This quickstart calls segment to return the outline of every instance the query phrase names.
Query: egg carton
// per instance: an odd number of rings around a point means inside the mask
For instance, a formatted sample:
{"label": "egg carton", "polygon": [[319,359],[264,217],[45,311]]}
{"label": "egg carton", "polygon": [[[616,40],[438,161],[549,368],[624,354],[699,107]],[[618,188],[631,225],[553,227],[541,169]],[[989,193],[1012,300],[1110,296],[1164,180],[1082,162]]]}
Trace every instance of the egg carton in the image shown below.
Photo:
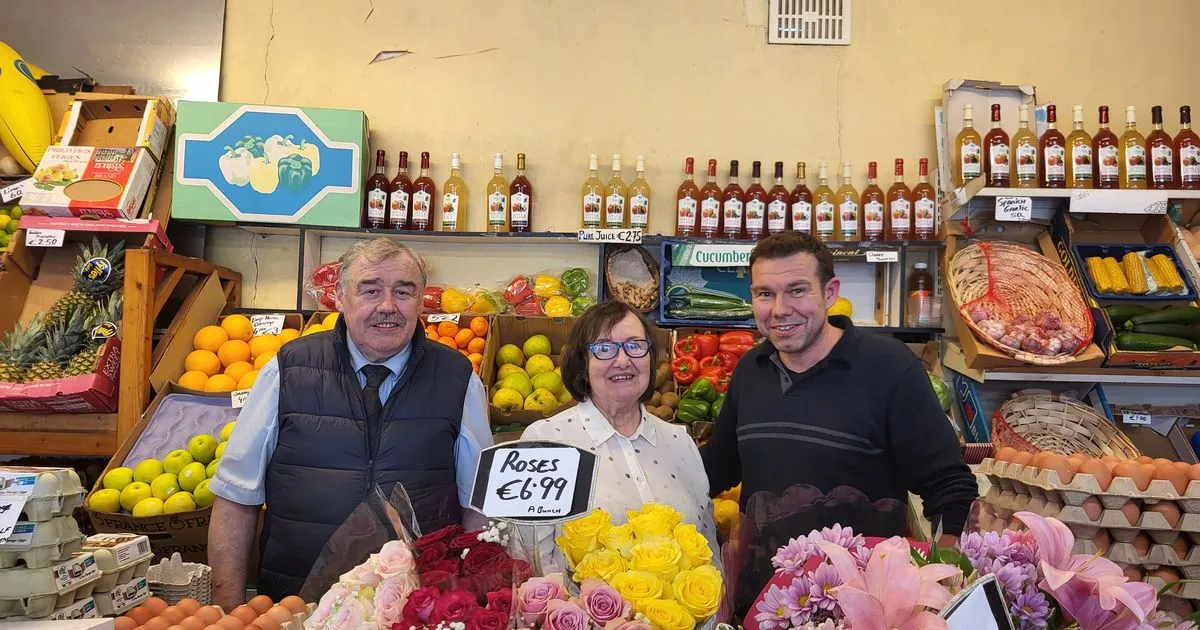
{"label": "egg carton", "polygon": [[1067,525],[1077,537],[1091,538],[1101,529],[1105,529],[1114,540],[1121,542],[1131,542],[1139,532],[1143,532],[1156,543],[1169,546],[1184,531],[1194,540],[1200,536],[1200,514],[1183,514],[1178,526],[1171,526],[1164,515],[1156,512],[1142,511],[1137,523],[1130,524],[1125,514],[1120,510],[1104,509],[1098,519],[1091,519],[1083,506],[1063,506],[1060,514],[1053,516]]}
{"label": "egg carton", "polygon": [[[1164,595],[1182,599],[1191,600],[1200,600],[1200,583],[1192,582],[1177,585],[1174,590]],[[1144,581],[1154,586],[1156,590],[1160,590],[1167,584],[1164,580],[1157,576],[1147,576]]]}
{"label": "egg carton", "polygon": [[280,625],[280,630],[304,630],[304,623],[313,613],[316,609],[317,605],[314,603],[309,603],[304,611],[294,614],[291,620]]}
{"label": "egg carton", "polygon": [[1093,475],[1076,473],[1070,484],[1062,483],[1056,471],[994,461],[987,462],[985,475],[996,477],[1000,486],[1019,492],[1032,495],[1056,495],[1062,503],[1069,505],[1080,505],[1089,497],[1096,496],[1107,509],[1117,509],[1132,497],[1150,503],[1165,501],[1173,501],[1179,504],[1181,511],[1187,513],[1200,513],[1200,480],[1191,480],[1184,493],[1180,494],[1171,482],[1164,480],[1151,480],[1145,490],[1139,489],[1129,477],[1114,477],[1108,488],[1102,491]]}
{"label": "egg carton", "polygon": [[49,520],[55,516],[70,515],[74,509],[82,505],[85,492],[78,475],[72,468],[0,467],[0,490],[15,488],[29,493],[23,506],[20,520],[39,522]]}
{"label": "egg carton", "polygon": [[66,559],[72,554],[81,550],[84,539],[73,516],[58,516],[42,522],[26,521],[18,521],[14,526],[13,531],[5,541],[0,543],[0,569],[11,568],[21,564],[28,568],[44,568]]}
{"label": "egg carton", "polygon": [[98,534],[87,538],[82,549],[92,552],[102,573],[102,577],[95,589],[99,592],[107,592],[117,586],[145,576],[153,559],[153,553],[147,536],[123,533],[119,534]]}
{"label": "egg carton", "polygon": [[[87,597],[78,600],[54,611],[45,617],[35,621],[67,621],[81,619],[92,619],[100,617],[95,598]],[[5,623],[28,621],[34,621],[30,617],[14,616],[4,619]]]}
{"label": "egg carton", "polygon": [[121,615],[144,602],[152,596],[146,576],[139,576],[122,583],[107,591],[93,593],[98,609],[103,616],[116,616]]}
{"label": "egg carton", "polygon": [[70,559],[44,569],[19,568],[0,570],[0,618],[21,614],[33,618],[41,618],[80,599],[90,597],[101,574],[91,553],[82,552],[73,555]]}
{"label": "egg carton", "polygon": [[151,566],[147,574],[151,592],[172,605],[185,598],[195,599],[203,604],[210,604],[212,600],[212,569],[207,565],[182,561],[180,554],[176,552],[169,558],[164,558],[157,564]]}

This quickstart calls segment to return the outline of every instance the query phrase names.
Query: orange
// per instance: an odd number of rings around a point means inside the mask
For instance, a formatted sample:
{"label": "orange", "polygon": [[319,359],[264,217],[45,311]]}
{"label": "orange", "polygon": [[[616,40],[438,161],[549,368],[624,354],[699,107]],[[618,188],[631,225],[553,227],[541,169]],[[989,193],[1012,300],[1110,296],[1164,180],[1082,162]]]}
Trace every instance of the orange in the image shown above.
{"label": "orange", "polygon": [[244,315],[238,314],[226,316],[221,322],[220,326],[227,334],[229,339],[247,342],[253,337],[253,327],[249,318]]}
{"label": "orange", "polygon": [[248,362],[251,357],[251,353],[250,346],[245,342],[240,340],[232,339],[222,344],[216,354],[220,360],[222,365],[227,367],[238,362]]}
{"label": "orange", "polygon": [[487,319],[481,316],[477,316],[472,319],[469,324],[469,327],[476,336],[481,337],[486,337],[489,327]]}
{"label": "orange", "polygon": [[278,353],[273,350],[256,356],[254,362],[253,366],[255,370],[261,370],[266,363]]}
{"label": "orange", "polygon": [[476,366],[480,366],[484,359],[483,355],[479,353],[469,353],[467,356],[470,361]]}
{"label": "orange", "polygon": [[205,373],[200,371],[187,371],[178,380],[178,384],[185,388],[195,390],[202,390],[209,376]]}
{"label": "orange", "polygon": [[482,354],[486,345],[486,341],[483,337],[476,337],[471,339],[467,346],[468,353],[478,353]]}
{"label": "orange", "polygon": [[241,390],[253,388],[252,387],[256,380],[259,370],[252,370],[241,377],[236,384],[237,389]]}
{"label": "orange", "polygon": [[439,336],[437,332],[437,327],[433,325],[430,325],[425,328],[426,336],[430,339],[436,340]]}
{"label": "orange", "polygon": [[472,363],[472,369],[475,374],[480,374],[481,366],[478,364]]}
{"label": "orange", "polygon": [[212,376],[221,372],[221,363],[218,357],[214,352],[206,350],[195,350],[186,355],[184,367],[186,371],[198,371],[202,372],[208,376]]}
{"label": "orange", "polygon": [[469,353],[464,349],[458,349],[458,352],[464,356],[465,357],[469,356]]}
{"label": "orange", "polygon": [[208,378],[203,389],[207,392],[231,392],[236,388],[237,382],[230,376],[223,374],[216,374]]}
{"label": "orange", "polygon": [[279,333],[278,337],[281,343],[284,344],[301,336],[301,332],[296,329],[284,329]]}
{"label": "orange", "polygon": [[278,337],[274,335],[263,335],[255,336],[249,343],[250,354],[256,359],[261,355],[268,352],[274,352],[279,350],[282,344]]}
{"label": "orange", "polygon": [[447,336],[442,336],[437,339],[437,342],[445,345],[453,349],[457,349],[457,345],[453,337]]}
{"label": "orange", "polygon": [[216,353],[222,344],[229,340],[228,334],[221,326],[210,325],[202,328],[196,333],[193,339],[193,347],[197,350],[205,350],[211,352]]}
{"label": "orange", "polygon": [[453,338],[458,332],[460,328],[457,323],[449,321],[444,321],[437,324],[437,331],[440,337],[449,337]]}
{"label": "orange", "polygon": [[247,373],[254,370],[254,368],[252,364],[246,361],[237,361],[226,367],[223,373],[234,379],[235,381],[238,380]]}
{"label": "orange", "polygon": [[459,348],[467,348],[469,343],[475,338],[475,334],[469,328],[465,328],[458,331],[458,332],[454,337],[456,343]]}

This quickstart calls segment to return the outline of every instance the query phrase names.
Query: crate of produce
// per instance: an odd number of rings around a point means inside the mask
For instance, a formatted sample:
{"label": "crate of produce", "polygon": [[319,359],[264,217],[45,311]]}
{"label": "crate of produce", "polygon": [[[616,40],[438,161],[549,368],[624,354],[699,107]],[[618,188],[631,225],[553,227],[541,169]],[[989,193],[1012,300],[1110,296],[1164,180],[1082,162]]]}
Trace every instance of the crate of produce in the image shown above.
{"label": "crate of produce", "polygon": [[1083,280],[1089,294],[1097,300],[1118,301],[1190,300],[1196,299],[1196,292],[1189,279],[1184,275],[1174,247],[1170,245],[1085,244],[1072,246],[1076,267],[1086,270]]}
{"label": "crate of produce", "polygon": [[91,553],[82,552],[74,554],[68,559],[50,567],[35,569],[23,567],[0,569],[0,618],[12,616],[24,616],[30,618],[46,617],[58,609],[66,607],[79,600],[91,597],[95,586],[101,578],[101,574]]}
{"label": "crate of produce", "polygon": [[749,291],[750,282],[749,259],[754,244],[695,243],[666,239],[661,243],[660,256],[661,280],[659,289],[658,310],[659,322],[666,325],[707,326],[738,328],[753,327],[753,319]]}

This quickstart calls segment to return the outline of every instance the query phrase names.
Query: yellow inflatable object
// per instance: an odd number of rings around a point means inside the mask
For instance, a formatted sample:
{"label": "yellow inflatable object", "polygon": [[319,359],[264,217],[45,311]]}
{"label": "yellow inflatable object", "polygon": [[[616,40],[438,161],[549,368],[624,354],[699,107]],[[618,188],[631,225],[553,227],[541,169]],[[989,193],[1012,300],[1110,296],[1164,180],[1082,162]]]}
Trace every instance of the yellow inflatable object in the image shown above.
{"label": "yellow inflatable object", "polygon": [[852,305],[850,301],[844,298],[839,297],[832,306],[828,307],[827,314],[829,316],[840,315],[848,317],[852,317]]}
{"label": "yellow inflatable object", "polygon": [[42,70],[30,66],[9,46],[0,41],[0,140],[20,166],[32,173],[52,140],[54,126],[48,103],[36,83],[36,77],[46,74]]}

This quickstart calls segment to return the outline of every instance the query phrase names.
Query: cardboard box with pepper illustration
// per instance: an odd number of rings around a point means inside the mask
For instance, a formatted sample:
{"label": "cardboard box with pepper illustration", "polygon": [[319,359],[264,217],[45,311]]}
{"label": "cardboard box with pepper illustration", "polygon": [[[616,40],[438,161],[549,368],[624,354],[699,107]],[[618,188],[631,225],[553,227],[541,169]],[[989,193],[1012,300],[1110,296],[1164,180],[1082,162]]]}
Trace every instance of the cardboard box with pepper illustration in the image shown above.
{"label": "cardboard box with pepper illustration", "polygon": [[178,107],[172,217],[215,222],[239,221],[345,227],[358,227],[362,198],[362,181],[368,144],[367,118],[362,111],[207,102],[181,101]]}

